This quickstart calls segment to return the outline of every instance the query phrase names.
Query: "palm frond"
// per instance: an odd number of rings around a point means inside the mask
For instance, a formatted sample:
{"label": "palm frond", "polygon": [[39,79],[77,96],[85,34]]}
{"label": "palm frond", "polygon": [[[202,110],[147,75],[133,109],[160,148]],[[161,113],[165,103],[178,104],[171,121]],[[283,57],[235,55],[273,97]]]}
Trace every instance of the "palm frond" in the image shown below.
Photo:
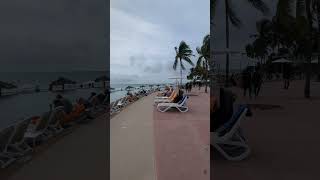
{"label": "palm frond", "polygon": [[194,64],[190,58],[188,57],[186,57],[182,58],[192,66],[194,66]]}
{"label": "palm frond", "polygon": [[176,56],[173,66],[173,69],[176,70],[178,62],[178,57]]}
{"label": "palm frond", "polygon": [[228,15],[229,19],[232,25],[238,28],[240,28],[242,25],[242,23],[238,16],[235,12],[232,5],[230,0],[226,0],[226,3],[228,3],[228,9],[227,7]]}
{"label": "palm frond", "polygon": [[270,11],[269,8],[266,3],[262,0],[247,0],[252,6],[261,12],[265,15],[269,14]]}
{"label": "palm frond", "polygon": [[180,66],[182,70],[185,70],[185,68],[182,61],[180,59]]}

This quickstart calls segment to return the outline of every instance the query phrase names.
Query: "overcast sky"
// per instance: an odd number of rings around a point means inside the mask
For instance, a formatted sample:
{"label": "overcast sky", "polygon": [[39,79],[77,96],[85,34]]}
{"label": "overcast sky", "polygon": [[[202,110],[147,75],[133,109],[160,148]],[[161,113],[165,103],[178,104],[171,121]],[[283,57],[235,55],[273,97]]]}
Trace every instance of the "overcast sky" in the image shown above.
{"label": "overcast sky", "polygon": [[105,38],[107,33],[106,28],[106,9],[105,2],[100,0],[4,0],[0,0],[0,72],[7,71],[62,71],[85,70],[106,70],[108,62],[106,51],[108,43]]}
{"label": "overcast sky", "polygon": [[[270,11],[269,15],[265,16],[261,13],[255,9],[245,0],[231,0],[231,5],[240,19],[241,19],[243,24],[239,29],[234,27],[230,25],[230,49],[237,50],[245,52],[245,46],[249,43],[253,41],[249,36],[256,33],[256,22],[262,18],[266,18],[270,19],[275,13],[276,5],[278,0],[264,0],[264,2],[268,4]],[[222,49],[226,47],[225,28],[224,0],[217,0],[217,6],[214,20],[215,24],[213,33],[214,35],[214,42],[213,47],[216,49]],[[230,69],[236,69],[243,68],[248,65],[252,64],[245,55],[243,56],[238,55],[230,57]],[[220,66],[221,70],[225,69],[225,55],[218,55],[220,56],[215,56],[215,60]]]}
{"label": "overcast sky", "polygon": [[[179,45],[180,41],[183,40],[195,51],[196,47],[201,45],[203,37],[210,32],[209,17],[209,0],[164,0],[160,1],[150,0],[111,0],[110,46],[110,63],[111,83],[151,83],[168,82],[168,77],[179,76],[179,70],[175,72],[172,67],[175,57],[175,52],[174,47]],[[194,62],[197,60],[195,56]]]}

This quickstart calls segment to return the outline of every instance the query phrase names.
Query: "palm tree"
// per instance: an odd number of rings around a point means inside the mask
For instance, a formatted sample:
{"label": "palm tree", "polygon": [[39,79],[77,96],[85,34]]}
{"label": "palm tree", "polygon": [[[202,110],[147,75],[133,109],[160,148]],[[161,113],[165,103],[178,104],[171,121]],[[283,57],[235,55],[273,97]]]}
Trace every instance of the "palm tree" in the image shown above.
{"label": "palm tree", "polygon": [[207,84],[208,76],[209,66],[209,62],[208,62],[210,58],[210,36],[209,34],[204,37],[203,42],[201,47],[198,47],[196,48],[197,52],[199,55],[197,62],[197,66],[202,66],[204,69],[203,73],[203,77],[206,81],[205,87],[205,91],[207,94]]}
{"label": "palm tree", "polygon": [[[230,21],[232,25],[238,28],[240,28],[242,24],[241,20],[240,20],[232,6],[232,0],[210,0],[213,1],[211,5],[211,10],[216,11],[212,9],[216,7],[215,5],[217,1],[224,1],[225,7],[225,19],[226,41],[226,47],[228,50],[229,46],[229,21]],[[265,14],[266,14],[269,12],[269,8],[267,6],[263,1],[264,0],[245,0],[247,1],[247,3],[251,4],[254,8]],[[228,86],[229,74],[229,54],[226,54],[226,86]]]}
{"label": "palm tree", "polygon": [[176,54],[173,66],[173,69],[176,70],[177,68],[178,62],[180,66],[180,74],[181,78],[180,81],[180,85],[182,85],[182,71],[186,69],[185,68],[183,64],[183,60],[190,64],[192,66],[194,66],[193,61],[192,63],[191,57],[195,55],[192,54],[192,51],[188,45],[183,41],[181,41],[179,47],[175,47]]}
{"label": "palm tree", "polygon": [[314,20],[312,10],[316,8],[312,7],[319,4],[318,0],[296,0],[295,8],[295,14],[293,14],[294,10],[293,9],[292,2],[288,2],[287,0],[279,0],[277,10],[277,16],[279,20],[283,24],[290,24],[287,19],[294,18],[295,28],[296,33],[295,35],[297,47],[295,51],[296,56],[301,57],[306,62],[305,75],[305,81],[304,96],[309,99],[310,95],[310,91],[311,69],[311,59],[313,51],[313,38],[312,33]]}

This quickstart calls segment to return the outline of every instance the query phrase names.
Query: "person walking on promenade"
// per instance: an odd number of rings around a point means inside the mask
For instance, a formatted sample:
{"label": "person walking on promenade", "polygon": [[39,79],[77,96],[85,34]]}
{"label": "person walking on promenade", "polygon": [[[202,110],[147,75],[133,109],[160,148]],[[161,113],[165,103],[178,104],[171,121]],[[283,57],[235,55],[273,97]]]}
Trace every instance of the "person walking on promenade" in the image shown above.
{"label": "person walking on promenade", "polygon": [[262,75],[258,68],[256,68],[255,73],[254,71],[252,79],[254,94],[256,98],[259,94],[261,88],[262,82]]}
{"label": "person walking on promenade", "polygon": [[284,65],[283,75],[284,85],[284,89],[289,89],[290,82],[291,72],[291,68],[289,64],[285,64],[287,65]]}
{"label": "person walking on promenade", "polygon": [[251,97],[252,87],[252,79],[251,74],[249,70],[244,70],[242,74],[242,82],[243,84],[244,96],[246,96],[247,89],[248,91],[250,99],[252,96]]}

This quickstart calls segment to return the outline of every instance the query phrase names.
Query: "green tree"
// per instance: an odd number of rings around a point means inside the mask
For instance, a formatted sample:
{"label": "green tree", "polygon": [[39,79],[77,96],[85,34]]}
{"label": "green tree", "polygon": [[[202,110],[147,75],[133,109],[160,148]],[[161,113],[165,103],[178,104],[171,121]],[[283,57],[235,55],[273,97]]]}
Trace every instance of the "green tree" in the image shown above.
{"label": "green tree", "polygon": [[[224,1],[225,7],[225,22],[226,42],[226,47],[228,50],[229,46],[229,21],[230,21],[232,25],[238,28],[240,28],[242,24],[242,23],[235,10],[233,6],[232,5],[232,0],[212,0],[211,9],[214,13],[216,11],[212,8],[216,8],[216,2],[220,1]],[[262,1],[264,0],[246,0],[247,3],[251,4],[254,8],[258,10],[264,14],[268,14],[269,13],[269,9],[267,5]],[[229,74],[229,54],[227,54],[226,57],[226,86],[228,86]]]}
{"label": "green tree", "polygon": [[209,69],[210,51],[210,35],[206,35],[203,40],[202,45],[201,47],[197,47],[196,49],[199,56],[197,62],[197,67],[202,66],[203,68],[202,75],[204,80],[206,81],[205,86],[205,91],[207,94],[207,85]]}
{"label": "green tree", "polygon": [[184,67],[183,61],[187,62],[188,63],[192,66],[194,66],[193,61],[192,63],[191,57],[195,55],[192,54],[192,51],[188,45],[183,41],[181,41],[179,45],[179,47],[175,47],[176,54],[173,66],[173,69],[176,70],[179,63],[180,67],[180,74],[181,78],[180,81],[180,85],[182,85],[182,71],[185,70],[185,65]]}

